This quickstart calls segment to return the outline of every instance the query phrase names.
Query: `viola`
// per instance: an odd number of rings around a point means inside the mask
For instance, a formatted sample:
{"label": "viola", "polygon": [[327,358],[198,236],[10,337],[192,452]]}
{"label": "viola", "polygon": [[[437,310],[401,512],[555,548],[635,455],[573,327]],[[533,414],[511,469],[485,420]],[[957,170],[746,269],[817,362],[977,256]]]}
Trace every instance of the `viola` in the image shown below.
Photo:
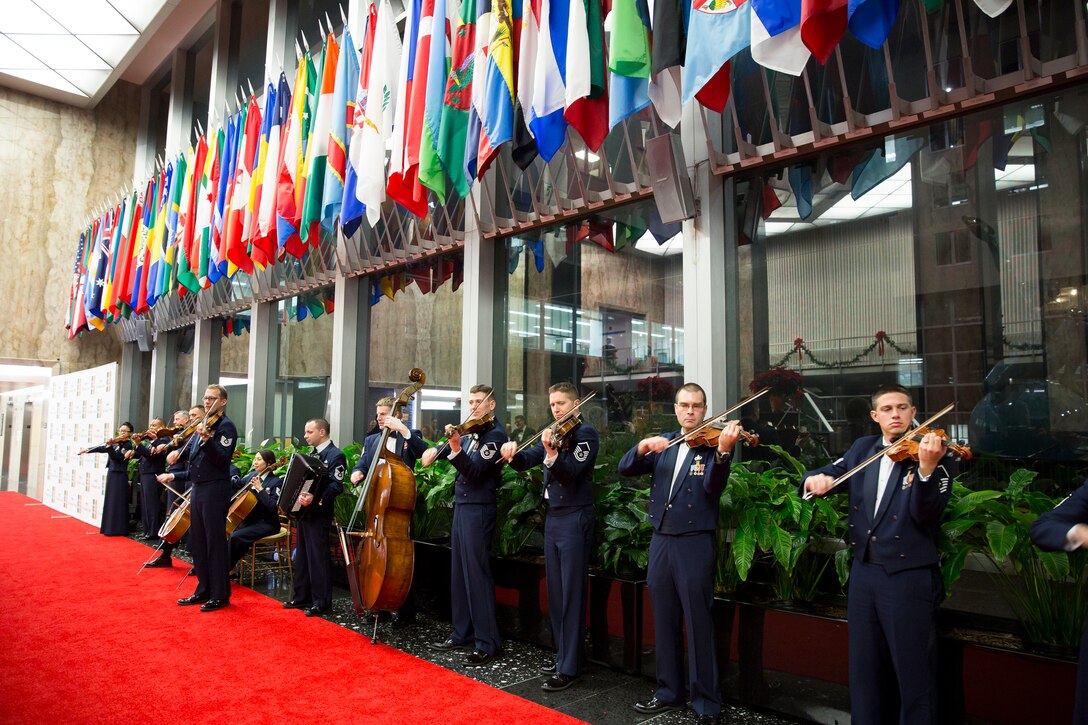
{"label": "viola", "polygon": [[[704,446],[705,447],[717,447],[723,428],[712,427],[699,429],[695,434],[686,439],[687,444],[692,448]],[[746,445],[750,447],[755,447],[759,445],[759,438],[758,434],[741,429],[739,433],[739,439]]]}
{"label": "viola", "polygon": [[952,441],[943,429],[923,427],[914,430],[909,437],[902,439],[896,444],[890,447],[885,452],[894,462],[900,462],[909,460],[917,462],[919,458],[919,445],[925,435],[931,433],[938,436],[944,446],[957,457],[964,460],[970,460],[972,456],[970,448]]}

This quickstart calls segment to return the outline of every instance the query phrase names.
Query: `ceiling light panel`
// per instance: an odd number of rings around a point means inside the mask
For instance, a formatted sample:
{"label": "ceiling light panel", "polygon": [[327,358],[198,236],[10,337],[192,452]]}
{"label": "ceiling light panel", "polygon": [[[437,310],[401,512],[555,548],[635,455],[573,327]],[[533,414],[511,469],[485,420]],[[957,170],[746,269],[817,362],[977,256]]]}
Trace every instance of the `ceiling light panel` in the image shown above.
{"label": "ceiling light panel", "polygon": [[75,37],[70,35],[13,35],[9,38],[52,68],[59,70],[75,69],[82,70],[110,70],[111,68],[106,62]]}
{"label": "ceiling light panel", "polygon": [[54,34],[67,32],[51,16],[30,0],[5,0],[0,17],[0,33],[50,33]]}
{"label": "ceiling light panel", "polygon": [[122,34],[139,35],[137,29],[106,0],[80,0],[76,2],[69,0],[33,0],[36,4],[48,13],[70,33],[91,34]]}
{"label": "ceiling light panel", "polygon": [[44,64],[20,46],[5,36],[0,35],[0,71],[5,71],[9,69],[25,70],[32,69],[42,69],[47,68]]}

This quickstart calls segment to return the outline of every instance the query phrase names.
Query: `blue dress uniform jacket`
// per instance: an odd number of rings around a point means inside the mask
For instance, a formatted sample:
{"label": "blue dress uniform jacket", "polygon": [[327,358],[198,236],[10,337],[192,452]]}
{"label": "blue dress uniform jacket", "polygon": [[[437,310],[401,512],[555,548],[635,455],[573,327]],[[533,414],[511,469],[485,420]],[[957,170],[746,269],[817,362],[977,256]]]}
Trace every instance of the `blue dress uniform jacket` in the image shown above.
{"label": "blue dress uniform jacket", "polygon": [[292,602],[305,603],[310,602],[312,607],[321,610],[328,610],[332,605],[331,565],[329,551],[329,537],[334,514],[334,501],[343,490],[343,482],[346,470],[346,455],[331,442],[315,455],[328,467],[328,483],[320,499],[315,499],[308,507],[314,509],[309,515],[299,520],[294,565],[294,584]]}
{"label": "blue dress uniform jacket", "polygon": [[502,468],[498,451],[508,439],[500,423],[496,422],[492,428],[482,433],[462,437],[462,451],[450,459],[458,474],[455,481],[454,511],[451,529],[451,616],[453,627],[452,640],[458,644],[473,646],[475,650],[495,656],[501,651],[501,641],[496,616],[494,583],[490,567],[490,551],[497,513],[496,490],[501,480]]}
{"label": "blue dress uniform jacket", "polygon": [[[390,432],[390,440],[394,441],[396,449],[395,453],[409,468],[414,470],[416,462],[428,448],[419,430],[411,429],[411,436],[406,441],[399,433]],[[380,430],[366,437],[364,442],[363,451],[353,470],[366,475],[373,460],[382,431]]]}
{"label": "blue dress uniform jacket", "polygon": [[[577,677],[582,667],[582,652],[585,633],[585,611],[587,600],[588,568],[593,539],[595,516],[593,493],[593,472],[599,449],[599,433],[584,422],[568,434],[568,445],[559,451],[552,465],[543,467],[543,477],[548,507],[544,533],[544,549],[550,624],[557,650],[556,669],[559,674]],[[541,442],[514,457],[510,465],[517,470],[525,470],[543,464],[547,453]]]}
{"label": "blue dress uniform jacket", "polygon": [[128,509],[129,493],[128,461],[124,454],[133,447],[130,441],[110,445],[102,445],[87,449],[87,453],[106,453],[108,457],[100,530],[103,535],[112,536],[123,536],[128,534],[129,513]]}
{"label": "blue dress uniform jacket", "polygon": [[[937,723],[937,611],[943,598],[943,584],[938,565],[939,520],[950,496],[954,465],[951,457],[944,458],[927,481],[920,480],[915,460],[893,464],[882,499],[876,502],[881,463],[878,459],[828,492],[849,491],[849,542],[854,552],[848,591],[849,665],[852,721],[858,725],[877,725],[888,722],[913,723]],[[802,492],[805,480],[820,472],[837,478],[883,448],[882,435],[860,437],[840,459],[802,477]]]}
{"label": "blue dress uniform jacket", "polygon": [[[1043,514],[1032,523],[1030,531],[1033,543],[1040,548],[1049,551],[1065,551],[1067,534],[1074,525],[1081,523],[1088,523],[1088,480],[1072,494],[1051,511]],[[1082,634],[1077,675],[1076,703],[1073,723],[1088,723],[1088,625]]]}
{"label": "blue dress uniform jacket", "polygon": [[462,452],[449,460],[458,472],[455,482],[454,503],[466,503],[497,504],[496,491],[501,482],[502,466],[498,464],[500,448],[508,439],[502,425],[496,421],[491,429],[479,434],[471,434],[462,438]]}
{"label": "blue dress uniform jacket", "polygon": [[163,505],[161,499],[164,488],[157,480],[156,476],[166,470],[166,453],[152,454],[151,449],[165,440],[158,439],[148,443],[140,443],[133,448],[133,455],[140,460],[138,466],[141,490],[141,512],[145,536],[150,537],[157,536],[164,519]]}
{"label": "blue dress uniform jacket", "polygon": [[[718,462],[715,448],[705,447],[692,448],[685,444],[679,444],[660,453],[650,453],[639,458],[637,445],[625,454],[619,464],[619,474],[630,477],[652,473],[650,491],[649,520],[654,530],[663,533],[676,534],[704,531],[712,532],[716,529],[719,509],[718,502],[728,480],[730,468],[728,457]],[[680,454],[686,457],[682,475],[674,490],[672,486],[676,460]],[[680,435],[680,430],[663,435],[671,441]]]}
{"label": "blue dress uniform jacket", "polygon": [[[543,479],[549,511],[563,508],[589,506],[594,504],[592,481],[593,470],[599,449],[599,436],[596,429],[584,422],[568,434],[569,446],[560,452],[551,467],[543,467]],[[543,464],[547,454],[543,444],[539,443],[515,455],[510,464],[515,470],[524,471]]]}
{"label": "blue dress uniform jacket", "polygon": [[[639,458],[637,445],[626,453],[619,463],[619,472],[627,477],[651,473],[649,519],[653,527],[647,576],[656,636],[656,698],[664,703],[682,705],[690,698],[691,707],[700,716],[716,717],[722,712],[712,611],[714,576],[717,552],[716,529],[720,497],[728,481],[731,456],[718,457],[716,449],[679,444],[660,453],[649,453]],[[684,674],[684,650],[685,632],[689,666],[690,694]],[[684,456],[675,487],[673,481],[678,456]],[[680,430],[663,435],[670,440],[678,438]]]}
{"label": "blue dress uniform jacket", "polygon": [[238,439],[236,425],[224,414],[213,427],[211,436],[204,442],[195,434],[180,451],[180,458],[189,461],[188,469],[174,473],[176,480],[188,480],[191,484],[191,512],[189,536],[189,546],[198,583],[194,596],[215,600],[229,599],[230,591],[226,521],[230,495],[231,461]]}

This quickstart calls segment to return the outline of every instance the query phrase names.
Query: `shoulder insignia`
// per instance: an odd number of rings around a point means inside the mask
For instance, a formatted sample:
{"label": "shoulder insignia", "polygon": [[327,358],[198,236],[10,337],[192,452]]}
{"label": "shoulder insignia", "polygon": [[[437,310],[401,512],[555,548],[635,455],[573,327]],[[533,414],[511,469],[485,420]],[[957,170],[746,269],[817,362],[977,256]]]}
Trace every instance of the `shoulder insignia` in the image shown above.
{"label": "shoulder insignia", "polygon": [[345,465],[339,465],[332,471],[333,478],[338,481],[342,481],[344,479],[345,471]]}
{"label": "shoulder insignia", "polygon": [[480,454],[484,460],[491,460],[496,454],[499,446],[493,442],[484,443],[480,448]]}
{"label": "shoulder insignia", "polygon": [[224,435],[220,437],[220,442],[224,447],[228,447],[232,444],[234,439],[229,438]]}
{"label": "shoulder insignia", "polygon": [[579,442],[573,452],[574,459],[580,462],[585,462],[588,458],[590,451],[590,446],[588,442]]}

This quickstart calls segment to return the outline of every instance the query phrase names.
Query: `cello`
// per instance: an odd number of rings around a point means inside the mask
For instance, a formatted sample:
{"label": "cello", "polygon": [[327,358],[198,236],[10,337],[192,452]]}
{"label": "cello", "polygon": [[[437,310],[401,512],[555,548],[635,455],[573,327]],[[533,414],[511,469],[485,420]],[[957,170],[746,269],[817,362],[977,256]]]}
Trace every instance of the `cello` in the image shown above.
{"label": "cello", "polygon": [[[360,617],[373,612],[375,628],[372,642],[376,642],[377,615],[379,611],[396,611],[402,606],[410,588],[414,569],[414,545],[410,535],[410,525],[415,506],[416,492],[414,471],[386,447],[391,431],[386,427],[381,433],[347,532],[339,531],[347,569],[347,576],[355,610]],[[397,416],[401,408],[423,387],[426,377],[422,370],[413,367],[408,376],[413,383],[406,387],[396,399],[388,415]],[[365,525],[361,532],[351,531],[359,512],[363,513]],[[346,533],[359,541],[353,546],[349,545]]]}

